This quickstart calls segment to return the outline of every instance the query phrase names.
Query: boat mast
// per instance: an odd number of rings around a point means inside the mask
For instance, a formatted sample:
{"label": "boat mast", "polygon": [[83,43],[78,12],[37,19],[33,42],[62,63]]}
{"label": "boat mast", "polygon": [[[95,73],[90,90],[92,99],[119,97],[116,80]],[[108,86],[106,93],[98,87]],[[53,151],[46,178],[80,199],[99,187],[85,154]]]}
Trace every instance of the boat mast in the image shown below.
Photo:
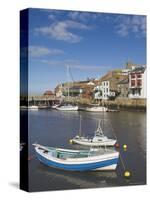
{"label": "boat mast", "polygon": [[101,126],[101,121],[103,120],[99,120],[99,122],[97,130],[96,129],[95,133],[102,136],[103,134],[104,136]]}
{"label": "boat mast", "polygon": [[69,100],[69,66],[67,66],[67,88],[68,98],[68,102]]}
{"label": "boat mast", "polygon": [[103,122],[102,127],[104,131],[104,104],[102,110],[103,108]]}
{"label": "boat mast", "polygon": [[82,119],[80,114],[80,118],[79,131],[79,135],[81,138],[81,119]]}
{"label": "boat mast", "polygon": [[[104,129],[104,104],[103,106],[103,131]],[[105,151],[107,151],[107,148],[105,143]],[[103,132],[102,134],[104,135]]]}

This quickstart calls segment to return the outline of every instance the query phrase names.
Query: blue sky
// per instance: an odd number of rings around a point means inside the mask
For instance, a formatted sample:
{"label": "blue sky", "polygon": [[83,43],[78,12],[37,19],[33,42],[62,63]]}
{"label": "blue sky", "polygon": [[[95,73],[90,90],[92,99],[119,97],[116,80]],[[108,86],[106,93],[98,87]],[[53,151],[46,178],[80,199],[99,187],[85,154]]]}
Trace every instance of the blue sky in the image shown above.
{"label": "blue sky", "polygon": [[70,66],[70,70],[74,80],[85,80],[88,78],[99,78],[108,71],[117,68],[123,68],[127,60],[130,60],[135,63],[142,64],[146,64],[146,16],[134,15],[108,14],[104,13],[81,12],[73,11],[62,11],[42,9],[30,9],[29,12],[29,94],[41,94],[46,90],[54,90],[57,84],[67,81],[66,65]]}

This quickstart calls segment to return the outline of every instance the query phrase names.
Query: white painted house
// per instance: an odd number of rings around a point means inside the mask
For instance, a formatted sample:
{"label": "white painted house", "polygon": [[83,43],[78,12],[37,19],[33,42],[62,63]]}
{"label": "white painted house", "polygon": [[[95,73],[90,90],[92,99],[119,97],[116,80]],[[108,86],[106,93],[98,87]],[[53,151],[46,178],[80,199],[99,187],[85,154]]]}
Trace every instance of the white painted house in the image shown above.
{"label": "white painted house", "polygon": [[111,91],[110,86],[110,81],[106,80],[108,81],[102,81],[101,85],[99,86],[97,86],[93,89],[98,92],[95,92],[95,99],[102,99],[106,100],[110,97],[115,97],[115,92],[113,91]]}
{"label": "white painted house", "polygon": [[102,81],[102,98],[104,99],[108,99],[108,97],[110,94],[110,82],[108,81]]}

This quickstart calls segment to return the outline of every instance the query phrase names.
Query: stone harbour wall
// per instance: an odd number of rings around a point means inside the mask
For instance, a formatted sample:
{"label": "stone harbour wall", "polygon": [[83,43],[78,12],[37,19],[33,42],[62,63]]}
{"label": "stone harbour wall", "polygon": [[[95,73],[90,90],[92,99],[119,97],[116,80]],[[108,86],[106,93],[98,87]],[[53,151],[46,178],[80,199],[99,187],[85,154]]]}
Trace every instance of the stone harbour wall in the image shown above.
{"label": "stone harbour wall", "polygon": [[114,108],[122,110],[141,110],[146,111],[146,106],[147,102],[146,99],[133,99],[123,98],[121,99],[119,98],[113,101],[107,100],[108,101],[104,100],[101,103],[107,106],[109,107],[107,108],[112,108],[112,109]]}

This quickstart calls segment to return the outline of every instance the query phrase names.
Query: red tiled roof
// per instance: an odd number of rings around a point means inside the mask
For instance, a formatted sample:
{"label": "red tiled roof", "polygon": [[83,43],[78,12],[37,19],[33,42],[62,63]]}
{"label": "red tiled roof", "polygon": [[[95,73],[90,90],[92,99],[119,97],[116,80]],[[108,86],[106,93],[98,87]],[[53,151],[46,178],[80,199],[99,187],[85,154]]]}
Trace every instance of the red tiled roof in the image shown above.
{"label": "red tiled roof", "polygon": [[44,92],[44,95],[54,95],[52,91],[48,90]]}

